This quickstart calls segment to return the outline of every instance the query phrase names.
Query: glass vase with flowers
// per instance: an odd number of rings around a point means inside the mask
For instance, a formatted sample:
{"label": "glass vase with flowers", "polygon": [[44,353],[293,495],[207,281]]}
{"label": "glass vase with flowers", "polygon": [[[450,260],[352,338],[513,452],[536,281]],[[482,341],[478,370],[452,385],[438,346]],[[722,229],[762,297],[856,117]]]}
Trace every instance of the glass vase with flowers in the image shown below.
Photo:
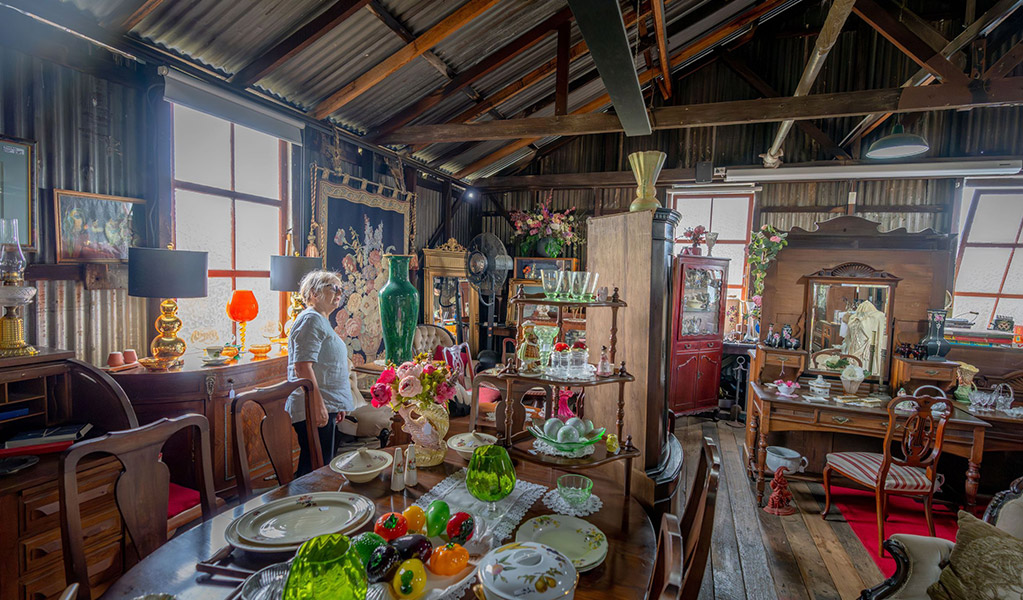
{"label": "glass vase with flowers", "polygon": [[443,461],[446,451],[445,437],[449,428],[448,401],[455,397],[455,386],[454,377],[444,362],[429,360],[425,353],[397,366],[390,362],[371,388],[371,402],[374,407],[387,405],[404,419],[403,431],[408,433],[416,445],[415,459],[417,467],[436,466]]}

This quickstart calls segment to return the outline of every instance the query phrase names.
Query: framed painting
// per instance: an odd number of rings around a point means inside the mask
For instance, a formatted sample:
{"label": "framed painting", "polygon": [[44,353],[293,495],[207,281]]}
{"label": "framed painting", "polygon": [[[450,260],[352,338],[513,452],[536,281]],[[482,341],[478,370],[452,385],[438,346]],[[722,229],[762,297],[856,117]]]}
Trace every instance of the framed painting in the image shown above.
{"label": "framed painting", "polygon": [[56,189],[54,195],[57,263],[126,262],[128,258],[128,250],[133,238],[133,213],[136,207],[144,204],[144,200]]}
{"label": "framed painting", "polygon": [[540,271],[554,269],[554,270],[569,271],[577,270],[578,259],[574,258],[554,258],[532,257],[518,257],[514,259],[514,277],[518,279],[540,280]]}
{"label": "framed painting", "polygon": [[19,240],[24,251],[36,251],[38,238],[36,220],[37,210],[35,176],[36,143],[32,141],[8,137],[0,135],[0,218],[18,218]]}
{"label": "framed painting", "polygon": [[414,237],[414,195],[345,175],[336,174],[317,167],[318,174],[313,191],[315,221],[313,225],[317,251],[325,258],[325,269],[337,271],[343,281],[339,307],[331,316],[331,324],[346,343],[353,367],[381,359],[385,357],[377,293],[387,283],[388,273],[385,254],[408,254]]}

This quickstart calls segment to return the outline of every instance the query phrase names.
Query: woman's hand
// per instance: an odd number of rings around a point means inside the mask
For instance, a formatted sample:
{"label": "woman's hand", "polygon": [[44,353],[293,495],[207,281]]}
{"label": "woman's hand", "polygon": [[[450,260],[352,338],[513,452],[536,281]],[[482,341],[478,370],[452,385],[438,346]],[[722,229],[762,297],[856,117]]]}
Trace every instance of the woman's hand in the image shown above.
{"label": "woman's hand", "polygon": [[315,419],[315,423],[318,428],[322,428],[328,424],[329,416],[326,408],[323,402],[321,401],[317,403]]}
{"label": "woman's hand", "polygon": [[344,411],[338,411],[340,412],[336,413],[336,417],[335,421],[337,424],[341,424],[344,420],[346,416],[347,413]]}

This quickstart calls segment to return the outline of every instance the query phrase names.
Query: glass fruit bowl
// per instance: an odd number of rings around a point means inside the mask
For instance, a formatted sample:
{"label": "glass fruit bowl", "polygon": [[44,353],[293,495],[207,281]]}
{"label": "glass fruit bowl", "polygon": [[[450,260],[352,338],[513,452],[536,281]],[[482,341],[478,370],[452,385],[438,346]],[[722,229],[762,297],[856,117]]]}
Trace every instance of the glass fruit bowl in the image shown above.
{"label": "glass fruit bowl", "polygon": [[534,437],[543,441],[559,451],[571,453],[594,444],[602,439],[606,428],[595,429],[589,433],[584,435],[580,434],[579,440],[571,442],[559,441],[546,435],[542,428],[542,422],[539,427],[535,420],[526,428]]}

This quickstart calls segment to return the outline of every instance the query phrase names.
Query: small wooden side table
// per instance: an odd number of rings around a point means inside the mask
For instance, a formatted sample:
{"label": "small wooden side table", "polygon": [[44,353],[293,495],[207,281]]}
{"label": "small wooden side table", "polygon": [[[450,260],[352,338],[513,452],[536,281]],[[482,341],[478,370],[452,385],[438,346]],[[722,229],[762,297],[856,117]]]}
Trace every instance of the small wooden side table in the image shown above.
{"label": "small wooden side table", "polygon": [[806,368],[808,354],[802,350],[790,350],[772,347],[759,343],[755,350],[751,350],[752,360],[749,381],[760,383],[777,379],[790,379],[795,381],[802,375]]}
{"label": "small wooden side table", "polygon": [[926,361],[914,360],[899,356],[895,356],[893,361],[891,376],[891,388],[896,391],[902,387],[911,395],[917,387],[928,385],[932,385],[945,390],[951,389],[957,381],[957,371],[959,364],[952,361]]}

